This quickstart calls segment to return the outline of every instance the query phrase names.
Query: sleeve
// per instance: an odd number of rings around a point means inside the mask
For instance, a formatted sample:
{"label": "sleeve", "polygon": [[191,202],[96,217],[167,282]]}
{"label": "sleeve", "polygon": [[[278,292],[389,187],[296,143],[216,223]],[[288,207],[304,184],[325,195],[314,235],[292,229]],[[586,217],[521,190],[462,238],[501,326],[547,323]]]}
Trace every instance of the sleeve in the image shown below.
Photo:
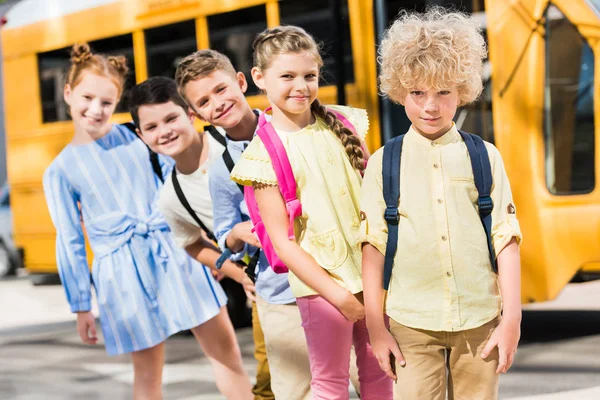
{"label": "sleeve", "polygon": [[336,105],[328,105],[327,108],[338,112],[344,115],[354,127],[357,134],[361,140],[364,140],[368,132],[369,126],[369,122],[368,115],[366,110],[351,107]]}
{"label": "sleeve", "polygon": [[[216,162],[210,167],[209,178],[209,189],[211,197],[213,200],[213,214],[214,234],[218,242],[218,246],[223,251],[226,247],[226,241],[234,226],[239,223],[243,222],[240,206],[243,197],[236,185],[229,185],[228,172],[222,163]],[[241,259],[247,254],[249,245],[245,244],[242,250],[230,257],[232,260],[237,261]],[[236,193],[230,190],[235,189]]]}
{"label": "sleeve", "polygon": [[87,311],[91,310],[91,278],[86,256],[85,243],[81,221],[81,216],[78,205],[79,196],[69,183],[64,175],[54,169],[48,169],[44,175],[43,184],[46,200],[52,221],[56,229],[56,254],[58,271],[72,312]]}
{"label": "sleeve", "polygon": [[519,245],[522,240],[522,235],[516,213],[516,208],[512,196],[510,185],[500,153],[492,144],[486,143],[492,169],[493,181],[491,196],[494,205],[492,213],[492,241],[497,256],[510,241],[514,237]]}
{"label": "sleeve", "polygon": [[231,179],[237,183],[246,186],[250,186],[254,183],[261,183],[269,185],[277,185],[278,181],[272,165],[270,157],[263,143],[259,137],[255,136],[250,144],[242,154],[240,159],[236,164],[230,175]]}
{"label": "sleeve", "polygon": [[381,148],[372,155],[365,171],[361,191],[361,198],[360,202],[361,212],[361,242],[370,244],[377,248],[381,253],[385,255],[388,233],[387,224],[384,218],[384,214],[386,206],[383,198],[382,175],[383,148]]}
{"label": "sleeve", "polygon": [[158,207],[165,219],[171,230],[172,236],[176,245],[181,248],[184,248],[196,242],[202,235],[202,230],[197,226],[181,216],[175,209],[175,206],[179,200],[176,195],[171,180],[170,175],[160,191],[158,203]]}

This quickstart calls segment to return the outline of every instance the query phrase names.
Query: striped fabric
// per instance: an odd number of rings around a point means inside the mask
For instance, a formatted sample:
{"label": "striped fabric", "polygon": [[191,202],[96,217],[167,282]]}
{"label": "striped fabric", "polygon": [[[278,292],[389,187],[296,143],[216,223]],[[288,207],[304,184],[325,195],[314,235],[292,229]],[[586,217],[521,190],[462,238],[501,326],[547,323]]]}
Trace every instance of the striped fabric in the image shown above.
{"label": "striped fabric", "polygon": [[[142,350],[160,343],[172,334],[197,326],[217,315],[220,307],[226,304],[226,296],[207,268],[194,261],[174,245],[167,225],[155,204],[160,182],[153,173],[145,146],[135,135],[123,127],[115,125],[107,135],[92,143],[74,146],[68,145],[49,166],[44,175],[44,190],[51,217],[57,231],[56,250],[58,269],[72,312],[91,310],[91,282],[96,291],[103,334],[108,354],[113,355]],[[91,281],[86,257],[82,221],[95,257],[92,267]],[[172,169],[172,163],[160,157],[164,176]]]}

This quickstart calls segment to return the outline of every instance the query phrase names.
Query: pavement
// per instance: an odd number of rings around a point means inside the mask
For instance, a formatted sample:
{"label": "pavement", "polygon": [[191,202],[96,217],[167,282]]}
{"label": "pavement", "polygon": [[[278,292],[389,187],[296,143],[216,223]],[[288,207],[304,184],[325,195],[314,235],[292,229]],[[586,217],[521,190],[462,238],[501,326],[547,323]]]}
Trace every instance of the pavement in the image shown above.
{"label": "pavement", "polygon": [[[129,356],[107,357],[102,346],[86,346],[81,343],[75,331],[74,316],[69,312],[61,286],[33,286],[25,277],[0,281],[0,400],[42,400],[67,399],[114,400],[131,398],[132,370]],[[600,400],[600,281],[569,285],[555,301],[525,306],[521,342],[513,368],[500,379],[500,398],[516,400]],[[191,336],[177,335],[167,340],[164,376],[164,398],[180,400],[221,400],[208,362]],[[245,328],[237,331],[245,366],[251,377],[255,372],[251,329]]]}

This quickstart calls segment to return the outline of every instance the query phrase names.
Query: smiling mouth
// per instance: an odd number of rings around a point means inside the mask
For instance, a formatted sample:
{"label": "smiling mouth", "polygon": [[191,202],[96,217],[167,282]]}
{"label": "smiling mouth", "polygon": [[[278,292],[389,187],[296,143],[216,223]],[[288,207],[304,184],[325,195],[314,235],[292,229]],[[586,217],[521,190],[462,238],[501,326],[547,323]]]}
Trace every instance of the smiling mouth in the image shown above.
{"label": "smiling mouth", "polygon": [[304,101],[308,99],[308,96],[290,96],[287,98],[297,101]]}
{"label": "smiling mouth", "polygon": [[158,144],[161,145],[167,145],[173,142],[178,139],[178,136],[173,136],[166,140]]}
{"label": "smiling mouth", "polygon": [[101,119],[97,118],[90,117],[88,116],[84,116],[85,119],[92,123],[100,123],[101,121]]}
{"label": "smiling mouth", "polygon": [[216,117],[215,116],[215,120],[220,118],[224,116],[233,108],[234,104],[233,104],[229,106],[226,109]]}

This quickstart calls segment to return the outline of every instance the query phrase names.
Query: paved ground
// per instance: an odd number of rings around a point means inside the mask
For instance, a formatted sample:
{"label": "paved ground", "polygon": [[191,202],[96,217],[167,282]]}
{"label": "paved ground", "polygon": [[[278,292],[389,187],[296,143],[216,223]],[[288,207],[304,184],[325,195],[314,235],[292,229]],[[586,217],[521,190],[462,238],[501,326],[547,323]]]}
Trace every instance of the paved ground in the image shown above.
{"label": "paved ground", "polygon": [[[73,318],[68,311],[60,286],[34,287],[25,279],[0,281],[0,399],[36,400],[57,399],[117,400],[130,398],[132,375],[128,357],[107,357],[101,346],[91,347],[81,344],[75,332]],[[588,283],[569,286],[557,301],[528,307],[524,314],[522,341],[513,370],[501,378],[501,398],[517,400],[600,400],[600,283]],[[211,370],[191,336],[179,335],[167,341],[167,364],[165,370],[165,399],[188,400],[221,400],[214,383]],[[252,376],[254,372],[251,331],[242,328],[238,333],[246,367]]]}

